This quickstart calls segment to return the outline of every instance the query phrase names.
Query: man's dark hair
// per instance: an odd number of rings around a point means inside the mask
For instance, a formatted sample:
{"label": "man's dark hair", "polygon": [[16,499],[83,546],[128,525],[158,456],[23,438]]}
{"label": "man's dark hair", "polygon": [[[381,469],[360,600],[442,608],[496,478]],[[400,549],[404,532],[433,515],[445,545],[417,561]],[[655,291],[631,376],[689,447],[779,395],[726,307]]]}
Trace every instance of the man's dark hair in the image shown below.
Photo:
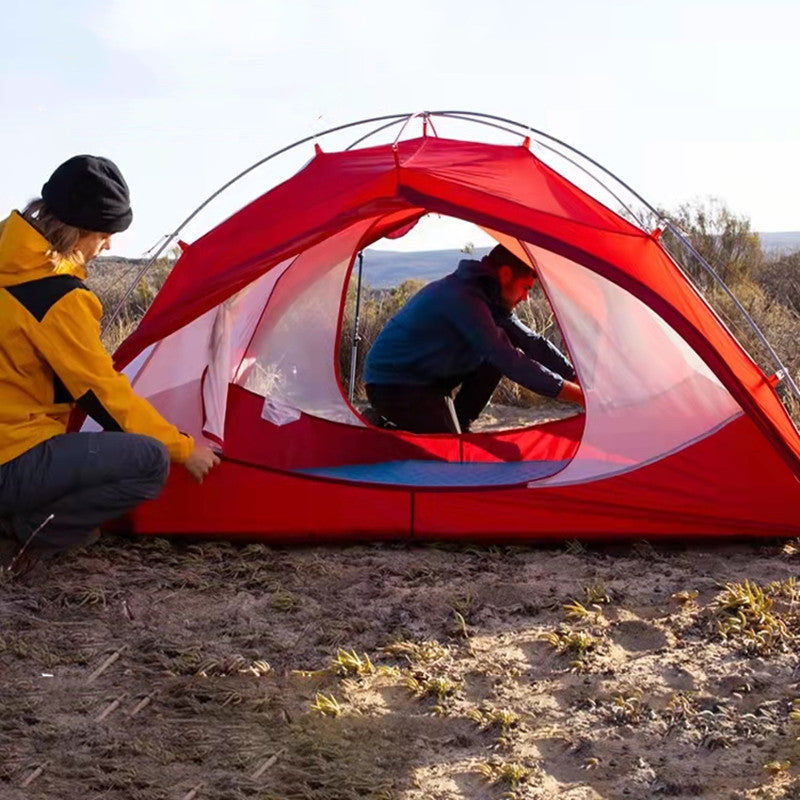
{"label": "man's dark hair", "polygon": [[502,266],[508,266],[511,270],[514,277],[517,278],[522,277],[531,273],[535,273],[535,269],[526,262],[515,255],[503,245],[496,245],[482,260],[490,265],[497,271]]}

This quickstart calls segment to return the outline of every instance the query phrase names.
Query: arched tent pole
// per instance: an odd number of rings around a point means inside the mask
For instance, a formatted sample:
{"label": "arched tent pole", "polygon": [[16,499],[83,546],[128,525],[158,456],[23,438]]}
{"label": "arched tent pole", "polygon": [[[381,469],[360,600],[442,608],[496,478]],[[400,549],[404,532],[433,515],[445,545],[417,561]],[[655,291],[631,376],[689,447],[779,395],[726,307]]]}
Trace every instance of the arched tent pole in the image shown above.
{"label": "arched tent pole", "polygon": [[787,369],[758,326],[725,282],[716,272],[713,268],[693,246],[686,235],[668,218],[663,218],[662,222],[696,260],[711,277],[718,286],[720,286],[742,315],[751,325],[758,339],[775,362],[778,367],[778,379],[785,380],[793,395],[800,401],[800,390]]}
{"label": "arched tent pole", "polygon": [[137,285],[159,256],[189,222],[226,189],[263,164],[305,143],[336,132],[372,123],[389,121],[355,141],[348,149],[352,148],[369,137],[396,124],[403,124],[395,139],[396,143],[411,120],[417,117],[427,120],[431,117],[449,118],[496,128],[515,135],[533,135],[539,143],[584,172],[593,179],[636,218],[635,214],[618,198],[616,194],[588,169],[546,143],[551,142],[582,159],[609,177],[628,192],[651,213],[671,230],[696,258],[701,265],[724,289],[764,346],[777,366],[779,375],[785,380],[796,398],[800,400],[800,391],[785,366],[756,323],[711,266],[690,244],[685,237],[670,220],[666,219],[631,187],[602,165],[573,146],[536,128],[502,117],[484,113],[459,110],[438,110],[386,115],[361,120],[330,128],[303,138],[261,159],[229,180],[202,203],[167,237],[151,258],[139,271],[114,310],[106,319],[103,326],[104,332],[117,317]]}
{"label": "arched tent pole", "polygon": [[484,120],[490,120],[511,125],[520,130],[555,143],[583,159],[607,175],[615,181],[658,217],[658,212],[634,190],[612,172],[581,151],[565,142],[540,130],[506,118],[478,112],[452,110],[446,111],[428,112],[436,116],[451,117],[473,122],[480,123]]}
{"label": "arched tent pole", "polygon": [[414,119],[419,118],[422,120],[424,126],[431,112],[424,111],[416,112],[408,116],[404,121],[393,142],[393,145],[396,145],[402,136],[406,128]]}
{"label": "arched tent pole", "polygon": [[175,240],[186,225],[225,190],[258,167],[279,156],[303,144],[323,136],[357,126],[390,119],[398,120],[409,117],[409,114],[394,114],[362,120],[334,127],[303,138],[274,152],[250,166],[228,181],[208,197],[167,236],[147,263],[139,270],[128,288],[114,309],[104,320],[102,331],[105,331],[114,322],[137,285],[168,245]]}
{"label": "arched tent pole", "polygon": [[[395,120],[378,127],[361,136],[353,142],[343,149],[346,151],[350,151],[369,138],[395,125],[400,124],[400,120]],[[437,112],[426,112],[423,122],[423,136],[427,135],[426,132],[426,125],[430,125],[432,131],[434,136],[438,138],[438,134],[430,117]],[[405,128],[407,120],[402,123]]]}
{"label": "arched tent pole", "polygon": [[[575,159],[537,138],[535,143],[552,153],[581,171],[603,189],[621,205],[642,228],[646,229],[645,225],[632,208],[608,185]],[[460,112],[448,112],[447,118],[471,122],[475,124],[480,124],[515,135],[523,135],[520,131],[495,123],[466,116],[462,116]],[[568,149],[572,150],[604,171],[617,182],[637,197],[653,215],[658,216],[658,212],[637,195],[611,173],[606,170],[578,151],[566,145]],[[561,143],[557,140],[530,127],[524,127],[525,132],[539,136]]]}
{"label": "arched tent pole", "polygon": [[[458,120],[493,128],[517,136],[535,136],[537,144],[569,163],[592,179],[612,197],[646,230],[645,225],[639,218],[635,211],[607,184],[576,160],[542,140],[548,140],[575,154],[606,174],[638,200],[657,218],[659,213],[631,188],[603,166],[572,146],[533,127],[502,118],[475,112],[459,111],[432,111],[430,112],[419,112],[404,120],[403,127],[396,137],[395,142],[399,139],[408,122],[415,117],[421,117],[432,124],[431,118],[436,117]],[[344,149],[351,150],[369,138],[395,125],[400,124],[400,120],[394,120],[361,136]],[[507,123],[502,125],[498,122]]]}
{"label": "arched tent pole", "polygon": [[400,120],[395,120],[385,124],[361,136],[353,142],[343,149],[346,151],[350,151],[369,138],[395,125],[400,124]]}

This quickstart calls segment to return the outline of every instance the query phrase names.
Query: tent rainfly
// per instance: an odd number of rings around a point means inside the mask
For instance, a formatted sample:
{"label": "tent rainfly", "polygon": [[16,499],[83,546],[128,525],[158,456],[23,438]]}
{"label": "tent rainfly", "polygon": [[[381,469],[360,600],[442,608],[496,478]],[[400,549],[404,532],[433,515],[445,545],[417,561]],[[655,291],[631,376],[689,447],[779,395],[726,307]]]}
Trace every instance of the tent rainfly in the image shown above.
{"label": "tent rainfly", "polygon": [[[423,113],[421,137],[403,137],[414,115],[394,115],[367,136],[402,125],[394,141],[370,145],[324,153],[319,144],[307,165],[186,247],[142,321],[115,355],[136,389],[181,429],[220,447],[224,461],[199,487],[181,470],[174,470],[161,497],[140,507],[131,518],[135,532],[205,535],[287,542],[408,538],[538,541],[577,538],[766,535],[800,535],[800,438],[775,389],[777,378],[764,373],[710,307],[660,240],[665,220],[651,230],[603,202],[546,162],[543,154],[559,151],[566,162],[611,183],[613,176],[563,143],[502,118],[464,112]],[[513,431],[425,435],[373,428],[347,400],[338,374],[337,353],[349,276],[358,253],[381,238],[399,234],[429,212],[473,222],[525,260],[534,260],[586,396],[585,414]],[[432,121],[467,120],[504,131],[513,141],[499,144],[438,137]]]}

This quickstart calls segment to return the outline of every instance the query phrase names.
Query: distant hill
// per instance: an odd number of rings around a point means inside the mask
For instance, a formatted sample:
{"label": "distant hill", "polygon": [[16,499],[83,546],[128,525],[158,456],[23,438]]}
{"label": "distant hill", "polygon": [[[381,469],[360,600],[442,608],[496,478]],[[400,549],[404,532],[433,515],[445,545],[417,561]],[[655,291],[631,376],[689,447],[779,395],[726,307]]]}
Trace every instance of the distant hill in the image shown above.
{"label": "distant hill", "polygon": [[[467,255],[457,249],[451,249],[416,252],[397,252],[367,249],[364,253],[364,282],[374,288],[391,288],[411,278],[428,281],[440,278],[452,271],[462,258],[481,258],[491,248],[476,248],[473,255]],[[766,254],[772,256],[800,251],[800,230],[791,232],[758,232],[761,245]]]}
{"label": "distant hill", "polygon": [[490,248],[476,248],[471,256],[457,249],[436,250],[413,252],[398,252],[367,249],[364,253],[363,279],[366,284],[374,288],[388,288],[396,286],[408,279],[421,279],[427,281],[435,280],[454,270],[460,260],[467,258],[480,258],[488,252]]}
{"label": "distant hill", "polygon": [[800,232],[759,232],[759,236],[763,250],[768,254],[774,254],[778,253],[783,254],[794,252],[800,250]]}

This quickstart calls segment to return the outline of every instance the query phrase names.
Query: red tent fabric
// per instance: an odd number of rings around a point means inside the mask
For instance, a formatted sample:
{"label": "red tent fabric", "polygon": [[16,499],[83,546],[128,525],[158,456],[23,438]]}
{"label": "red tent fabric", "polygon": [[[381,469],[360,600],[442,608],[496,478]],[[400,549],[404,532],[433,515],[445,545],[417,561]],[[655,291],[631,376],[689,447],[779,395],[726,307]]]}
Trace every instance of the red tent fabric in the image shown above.
{"label": "red tent fabric", "polygon": [[[264,303],[247,311],[256,320],[222,378],[220,431],[225,461],[198,489],[176,469],[162,498],[141,508],[133,520],[140,532],[178,532],[279,539],[402,536],[549,539],[562,537],[749,534],[798,535],[800,528],[800,437],[768,379],[690,284],[655,237],[633,225],[535,158],[528,148],[424,137],[386,145],[317,155],[297,175],[266,193],[186,248],[141,324],[116,354],[118,365],[134,364],[134,385],[148,395],[174,418],[184,413],[206,432],[199,394],[213,355],[199,365],[196,377],[168,385],[154,377],[168,349],[233,331],[244,313],[230,309],[261,291]],[[592,342],[578,330],[591,322],[621,348],[642,329],[652,333],[652,348],[690,366],[637,404],[642,438],[666,418],[677,432],[649,452],[633,441],[614,456],[615,425],[629,418],[625,388],[602,377],[592,386],[588,364],[602,372],[602,358],[574,352],[579,379],[588,387],[586,418],[504,434],[423,437],[368,428],[339,396],[342,411],[327,417],[298,401],[298,420],[277,425],[260,410],[271,394],[246,390],[241,366],[261,357],[252,343],[262,340],[264,353],[287,339],[292,306],[324,284],[331,296],[339,293],[325,337],[338,333],[346,277],[357,252],[432,211],[476,223],[544,264],[544,282],[567,340]],[[692,427],[692,398],[708,398],[708,422]],[[539,477],[535,464],[550,464]],[[314,397],[332,393],[322,386]]]}

